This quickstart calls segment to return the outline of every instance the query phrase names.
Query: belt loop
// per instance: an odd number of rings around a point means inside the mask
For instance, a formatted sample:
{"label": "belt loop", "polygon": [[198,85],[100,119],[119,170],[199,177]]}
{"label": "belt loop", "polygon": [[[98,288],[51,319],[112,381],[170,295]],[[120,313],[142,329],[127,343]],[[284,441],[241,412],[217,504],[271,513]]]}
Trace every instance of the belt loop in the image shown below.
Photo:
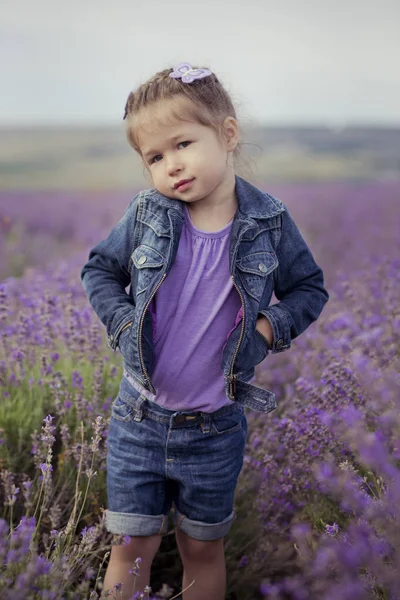
{"label": "belt loop", "polygon": [[174,412],[170,417],[169,423],[169,427],[170,429],[174,427],[174,420],[175,416],[179,414],[179,412]]}
{"label": "belt loop", "polygon": [[203,421],[202,425],[201,423],[201,428],[204,434],[205,433],[210,433],[211,429],[211,417],[209,413],[202,413]]}
{"label": "belt loop", "polygon": [[134,420],[140,423],[143,417],[143,405],[146,399],[142,396],[140,396],[137,401],[136,403]]}

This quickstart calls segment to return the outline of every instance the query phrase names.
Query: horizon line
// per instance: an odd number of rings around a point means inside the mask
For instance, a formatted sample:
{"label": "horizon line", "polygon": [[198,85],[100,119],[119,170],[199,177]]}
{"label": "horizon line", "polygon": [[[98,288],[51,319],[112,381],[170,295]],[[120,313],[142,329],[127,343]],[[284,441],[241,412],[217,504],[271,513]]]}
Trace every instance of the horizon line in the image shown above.
{"label": "horizon line", "polygon": [[[283,121],[279,122],[273,121],[257,121],[253,120],[242,125],[243,130],[247,127],[254,127],[284,129],[288,128],[299,129],[322,129],[342,131],[348,129],[400,129],[400,120],[391,122],[385,121],[380,122],[376,121],[349,121],[345,123],[302,121]],[[120,124],[111,122],[91,122],[84,121],[68,122],[62,121],[48,122],[4,123],[0,121],[0,130],[24,130],[65,129],[118,129],[118,125],[124,129],[125,127],[122,122]]]}

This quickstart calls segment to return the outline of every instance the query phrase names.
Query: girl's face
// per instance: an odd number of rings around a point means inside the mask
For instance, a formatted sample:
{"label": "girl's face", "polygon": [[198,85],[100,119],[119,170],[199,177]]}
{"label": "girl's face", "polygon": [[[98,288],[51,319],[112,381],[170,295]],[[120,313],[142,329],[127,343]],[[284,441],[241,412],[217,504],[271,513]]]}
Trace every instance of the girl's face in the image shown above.
{"label": "girl's face", "polygon": [[144,163],[151,177],[154,187],[165,196],[189,202],[207,199],[211,202],[227,183],[234,179],[234,172],[232,166],[228,164],[229,155],[235,148],[238,142],[238,128],[235,119],[228,117],[224,123],[224,140],[220,139],[214,129],[193,121],[180,120],[170,114],[174,99],[156,105],[157,111],[151,106],[141,110],[139,114],[139,127],[137,133],[137,140]]}

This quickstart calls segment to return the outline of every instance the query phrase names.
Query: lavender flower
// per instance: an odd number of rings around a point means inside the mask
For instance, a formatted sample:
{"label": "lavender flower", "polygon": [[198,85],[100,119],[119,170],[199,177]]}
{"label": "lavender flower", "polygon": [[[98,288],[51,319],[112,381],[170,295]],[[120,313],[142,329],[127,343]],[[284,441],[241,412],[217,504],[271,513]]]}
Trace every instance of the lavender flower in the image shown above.
{"label": "lavender flower", "polygon": [[129,571],[130,574],[134,574],[137,578],[140,574],[140,564],[142,561],[143,560],[139,557],[138,556],[135,560],[134,565]]}
{"label": "lavender flower", "polygon": [[[311,238],[318,260],[323,267],[331,298],[320,320],[292,342],[291,352],[270,356],[256,369],[257,382],[278,394],[278,410],[266,417],[248,411],[249,437],[236,495],[237,513],[226,548],[229,570],[241,569],[231,583],[238,598],[256,597],[259,590],[270,598],[293,600],[398,597],[398,574],[400,570],[400,416],[399,372],[400,319],[398,309],[400,285],[398,183],[371,183],[347,187],[343,184],[283,186],[279,195],[288,199],[297,222]],[[108,352],[102,327],[87,302],[79,278],[79,270],[87,256],[86,246],[106,234],[113,221],[111,202],[96,198],[96,211],[87,209],[81,195],[39,194],[34,200],[23,193],[10,197],[0,194],[0,271],[7,279],[0,283],[0,392],[4,412],[0,414],[0,444],[1,498],[10,524],[0,520],[0,596],[5,600],[32,595],[55,600],[62,596],[98,598],[105,565],[100,568],[97,549],[110,550],[110,537],[102,523],[94,524],[106,505],[105,488],[108,419],[121,374],[120,356]],[[127,195],[113,196],[113,205],[123,211]],[[173,592],[167,585],[156,595],[168,598]],[[140,560],[130,570],[136,577],[140,570]],[[129,543],[130,537],[121,535],[117,543]],[[148,589],[136,593],[138,597],[151,593]],[[18,265],[11,259],[22,256]],[[36,520],[29,521],[36,508]],[[10,220],[1,225],[5,214]]]}

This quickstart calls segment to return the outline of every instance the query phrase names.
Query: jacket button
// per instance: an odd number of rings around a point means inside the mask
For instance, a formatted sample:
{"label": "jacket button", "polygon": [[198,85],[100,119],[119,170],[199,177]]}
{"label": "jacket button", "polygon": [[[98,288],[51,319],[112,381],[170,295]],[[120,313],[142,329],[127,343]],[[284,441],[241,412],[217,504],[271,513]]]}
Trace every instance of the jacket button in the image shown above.
{"label": "jacket button", "polygon": [[138,263],[142,265],[143,264],[146,262],[147,258],[145,255],[143,255],[139,257],[138,262]]}
{"label": "jacket button", "polygon": [[284,343],[282,339],[279,339],[276,344],[276,348],[279,349],[283,346]]}
{"label": "jacket button", "polygon": [[263,263],[259,263],[258,267],[261,272],[265,273],[267,270],[267,266]]}

